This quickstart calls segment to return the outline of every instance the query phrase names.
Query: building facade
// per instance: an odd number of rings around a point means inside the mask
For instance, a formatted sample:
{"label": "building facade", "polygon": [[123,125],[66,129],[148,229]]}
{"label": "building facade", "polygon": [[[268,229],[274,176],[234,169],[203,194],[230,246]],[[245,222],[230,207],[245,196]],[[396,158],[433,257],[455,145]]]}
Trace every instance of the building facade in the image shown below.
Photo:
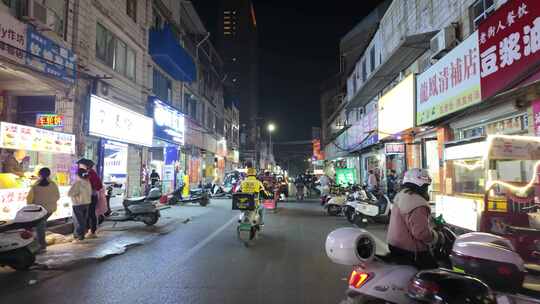
{"label": "building facade", "polygon": [[[394,170],[400,175],[409,168],[425,168],[432,175],[431,197],[437,214],[442,214],[449,223],[467,230],[497,231],[496,222],[505,221],[514,225],[525,213],[508,214],[518,204],[531,203],[537,192],[534,184],[537,137],[536,119],[538,108],[537,99],[539,54],[532,38],[540,7],[535,1],[486,1],[482,0],[442,1],[403,1],[393,0],[377,23],[377,29],[370,38],[359,44],[362,52],[351,69],[343,71],[347,82],[345,97],[333,114],[326,113],[327,139],[325,149],[328,167],[353,168],[358,174],[361,183],[371,169],[377,174],[382,188],[387,186],[387,172]],[[336,107],[326,102],[326,109]],[[529,151],[520,154],[521,148]],[[332,98],[323,97],[323,102]]]}
{"label": "building facade", "polygon": [[55,181],[61,186],[62,197],[53,219],[71,216],[70,201],[66,193],[75,176],[76,160],[81,157],[92,159],[105,183],[117,183],[127,196],[143,195],[149,187],[149,172],[155,169],[161,176],[163,191],[168,192],[177,187],[187,174],[191,186],[222,179],[226,168],[233,169],[238,165],[238,150],[239,108],[230,105],[225,111],[223,62],[208,38],[208,33],[190,1],[134,0],[105,1],[39,0],[24,1],[0,0],[0,15],[4,34],[0,46],[0,121],[3,140],[0,144],[2,166],[0,196],[6,196],[3,218],[9,218],[23,203],[31,181],[27,176],[35,176],[41,167],[51,167]]}

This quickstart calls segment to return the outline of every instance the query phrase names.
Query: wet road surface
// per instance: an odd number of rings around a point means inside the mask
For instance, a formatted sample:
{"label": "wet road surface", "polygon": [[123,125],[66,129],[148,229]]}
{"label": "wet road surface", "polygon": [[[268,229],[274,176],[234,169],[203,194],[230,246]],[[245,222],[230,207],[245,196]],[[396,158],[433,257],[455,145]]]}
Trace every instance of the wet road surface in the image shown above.
{"label": "wet road surface", "polygon": [[[328,232],[336,228],[350,226],[345,219],[326,216],[321,206],[315,201],[280,203],[279,210],[276,214],[266,214],[266,223],[262,236],[253,246],[246,248],[236,238],[236,219],[238,212],[230,210],[230,200],[216,200],[202,211],[199,206],[185,206],[194,212],[189,224],[180,224],[170,233],[159,237],[150,243],[130,249],[124,254],[64,271],[44,272],[34,285],[0,287],[0,303],[89,303],[308,303],[337,303],[343,299],[349,267],[332,264],[324,253],[324,241]],[[10,280],[18,285],[38,270],[30,273],[0,273],[0,281]],[[384,227],[370,227],[378,237],[384,239]]]}

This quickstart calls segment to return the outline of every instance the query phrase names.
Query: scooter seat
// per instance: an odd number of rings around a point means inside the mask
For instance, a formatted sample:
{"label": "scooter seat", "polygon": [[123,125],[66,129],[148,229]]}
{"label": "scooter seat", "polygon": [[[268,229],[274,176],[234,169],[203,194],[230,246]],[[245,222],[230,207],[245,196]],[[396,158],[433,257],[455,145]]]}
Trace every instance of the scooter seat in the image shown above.
{"label": "scooter seat", "polygon": [[139,196],[141,197],[136,197],[126,198],[125,201],[129,203],[140,202],[144,201],[147,198],[144,196]]}

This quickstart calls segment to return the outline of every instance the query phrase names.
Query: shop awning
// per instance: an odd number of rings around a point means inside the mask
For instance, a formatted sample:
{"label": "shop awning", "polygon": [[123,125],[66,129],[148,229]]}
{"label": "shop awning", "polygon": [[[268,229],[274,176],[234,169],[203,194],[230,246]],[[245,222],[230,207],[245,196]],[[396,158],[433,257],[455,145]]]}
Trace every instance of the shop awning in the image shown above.
{"label": "shop awning", "polygon": [[154,30],[150,30],[150,43],[149,48],[152,58],[157,64],[174,78],[179,81],[192,82],[196,81],[196,67],[193,59],[178,41],[173,32],[171,26],[167,25],[162,29]]}
{"label": "shop awning", "polygon": [[424,33],[408,36],[403,39],[400,44],[390,55],[386,61],[375,70],[360,89],[347,106],[348,109],[354,108],[365,105],[394,80],[399,74],[402,71],[408,67],[421,55],[430,48],[430,40],[438,31]]}

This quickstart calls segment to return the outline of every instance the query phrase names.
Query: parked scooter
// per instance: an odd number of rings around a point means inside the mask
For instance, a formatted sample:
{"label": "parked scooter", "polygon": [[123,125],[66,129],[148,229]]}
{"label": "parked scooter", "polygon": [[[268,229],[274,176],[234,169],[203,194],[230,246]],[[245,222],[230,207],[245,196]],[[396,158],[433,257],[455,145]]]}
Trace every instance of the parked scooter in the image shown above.
{"label": "parked scooter", "polygon": [[377,222],[388,223],[390,217],[392,206],[392,202],[384,193],[376,193],[368,191],[364,188],[359,190],[359,199],[349,205],[354,208],[348,219],[352,223],[364,229],[371,222]]}
{"label": "parked scooter", "polygon": [[159,211],[154,204],[158,203],[162,195],[159,186],[150,190],[147,196],[128,198],[124,199],[122,204],[124,208],[122,211],[113,211],[109,216],[104,219],[107,221],[112,221],[116,222],[123,221],[137,221],[142,222],[149,226],[154,225],[159,219],[160,215]]}
{"label": "parked scooter", "polygon": [[34,205],[27,205],[18,211],[15,218],[11,221],[0,221],[0,266],[8,266],[16,270],[26,270],[35,263],[35,254],[39,249],[39,245],[35,239],[33,234],[30,229],[38,225],[47,215],[47,211],[42,206]]}
{"label": "parked scooter", "polygon": [[168,195],[168,204],[179,204],[183,205],[189,203],[198,204],[203,207],[207,206],[210,202],[210,191],[211,186],[209,187],[208,185],[200,188],[190,189],[188,198],[182,195],[183,189],[183,185],[181,185],[176,189],[172,193]]}
{"label": "parked scooter", "polygon": [[523,283],[524,271],[523,261],[515,251],[508,240],[495,235],[484,233],[469,233],[458,237],[452,242],[453,233],[446,227],[440,229],[450,241],[436,249],[435,257],[444,265],[455,271],[442,268],[420,272],[412,266],[397,264],[397,258],[390,255],[376,255],[376,241],[371,234],[365,230],[356,228],[343,228],[335,230],[328,235],[325,246],[327,255],[335,263],[353,266],[353,270],[349,278],[348,303],[435,303],[476,303],[480,304],[503,303],[540,303],[537,298],[520,294],[523,290],[517,286]]}
{"label": "parked scooter", "polygon": [[260,210],[261,206],[256,204],[255,194],[238,192],[232,195],[232,209],[241,211],[238,221],[237,232],[238,238],[243,242],[244,246],[248,247],[250,243],[256,239],[261,230],[262,226],[260,214]]}

